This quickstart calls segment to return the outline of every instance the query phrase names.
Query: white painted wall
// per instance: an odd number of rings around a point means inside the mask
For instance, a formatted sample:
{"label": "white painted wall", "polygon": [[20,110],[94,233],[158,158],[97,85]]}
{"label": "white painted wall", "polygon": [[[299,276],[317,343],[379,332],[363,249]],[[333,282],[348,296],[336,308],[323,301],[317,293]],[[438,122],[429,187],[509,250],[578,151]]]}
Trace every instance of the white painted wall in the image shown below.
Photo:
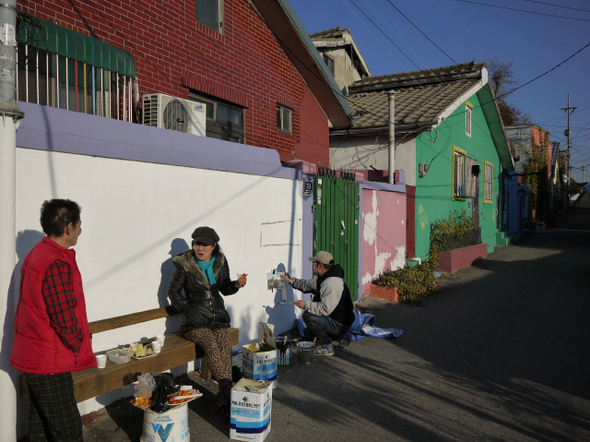
{"label": "white painted wall", "polygon": [[[286,270],[296,276],[311,277],[311,269],[307,262],[312,250],[312,225],[311,200],[302,195],[302,173],[282,167],[275,151],[142,126],[50,108],[22,103],[27,116],[17,135],[16,169],[16,232],[17,264],[12,281],[16,297],[20,268],[26,255],[43,236],[39,222],[40,206],[45,199],[68,198],[81,204],[83,232],[75,248],[84,283],[89,322],[168,305],[166,289],[173,270],[172,257],[189,249],[192,230],[201,225],[211,226],[219,233],[221,246],[228,259],[233,277],[242,272],[248,273],[248,284],[235,295],[224,298],[234,326],[240,329],[240,345],[258,340],[258,322],[273,324],[277,334],[295,326],[299,310],[291,305],[276,306],[281,294],[266,289],[266,273],[275,269]],[[93,350],[98,352],[166,332],[178,331],[181,319],[177,316],[93,335]],[[87,414],[133,393],[133,387],[129,386],[79,404],[80,413]],[[19,434],[25,434],[26,408],[19,402]],[[199,367],[198,362],[172,370],[176,375]],[[289,290],[289,300],[302,299],[303,294]],[[13,317],[6,317],[5,329],[12,330]],[[11,339],[3,342],[10,347],[2,350],[10,351]]]}
{"label": "white painted wall", "polygon": [[[39,220],[39,209],[44,200],[54,198],[70,198],[82,206],[82,234],[75,248],[84,283],[89,321],[131,313],[167,305],[166,288],[173,269],[171,262],[172,256],[189,249],[193,229],[204,224],[213,227],[220,236],[220,244],[229,261],[232,277],[237,278],[237,272],[248,273],[248,284],[235,295],[225,299],[234,326],[240,328],[240,343],[257,341],[259,321],[273,323],[278,333],[295,326],[295,309],[291,306],[274,306],[280,294],[266,289],[266,273],[282,264],[294,275],[302,275],[302,181],[194,168],[18,148],[17,153],[17,230],[21,239],[20,260],[42,236]],[[161,319],[115,331],[96,334],[93,338],[93,350],[97,352],[161,333],[168,327],[170,331],[176,331],[179,324]],[[92,412],[91,400],[83,404],[82,413]]]}
{"label": "white painted wall", "polygon": [[[362,137],[331,138],[330,143],[330,166],[335,169],[348,169],[371,170],[372,167],[378,170],[388,170],[388,136],[384,136]],[[416,186],[416,145],[414,135],[402,138],[396,138],[395,170],[404,170],[406,179],[405,184],[412,186]]]}

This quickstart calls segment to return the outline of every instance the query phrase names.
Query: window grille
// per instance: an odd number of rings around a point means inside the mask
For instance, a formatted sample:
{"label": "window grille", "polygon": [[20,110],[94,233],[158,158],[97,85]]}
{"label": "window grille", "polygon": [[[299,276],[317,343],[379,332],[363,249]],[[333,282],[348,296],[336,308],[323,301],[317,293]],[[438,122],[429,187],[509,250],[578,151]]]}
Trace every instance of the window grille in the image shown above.
{"label": "window grille", "polygon": [[[19,12],[18,16],[16,70],[17,68],[15,99],[22,101],[133,122],[133,114],[132,110],[137,102],[137,81],[135,77],[135,65],[132,55],[128,52],[38,18]],[[105,66],[120,66],[119,72],[105,67]]]}

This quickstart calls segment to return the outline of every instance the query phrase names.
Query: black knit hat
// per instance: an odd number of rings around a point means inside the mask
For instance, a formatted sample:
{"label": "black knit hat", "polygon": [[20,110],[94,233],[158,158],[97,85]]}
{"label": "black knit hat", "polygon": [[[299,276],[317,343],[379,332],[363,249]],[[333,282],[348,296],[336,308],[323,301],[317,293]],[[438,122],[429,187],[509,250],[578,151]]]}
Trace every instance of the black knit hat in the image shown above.
{"label": "black knit hat", "polygon": [[195,229],[192,235],[193,243],[200,243],[206,245],[211,245],[219,241],[219,237],[215,231],[215,230],[209,227],[203,226]]}

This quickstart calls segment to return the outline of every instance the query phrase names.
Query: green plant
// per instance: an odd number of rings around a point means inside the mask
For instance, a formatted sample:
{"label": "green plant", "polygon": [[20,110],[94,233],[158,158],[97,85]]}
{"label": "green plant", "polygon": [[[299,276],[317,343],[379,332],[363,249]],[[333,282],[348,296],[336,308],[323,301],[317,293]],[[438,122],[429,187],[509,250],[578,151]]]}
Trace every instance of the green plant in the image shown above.
{"label": "green plant", "polygon": [[398,293],[399,302],[417,302],[422,298],[432,292],[436,289],[437,283],[433,270],[426,264],[421,264],[414,267],[387,271],[380,275],[374,282],[377,285],[390,288],[397,287]]}
{"label": "green plant", "polygon": [[417,302],[437,289],[437,282],[434,272],[438,265],[438,252],[462,246],[464,242],[473,243],[473,232],[477,230],[479,223],[471,217],[463,210],[451,212],[447,219],[436,220],[431,226],[429,257],[426,261],[414,267],[386,271],[372,282],[378,286],[391,288],[397,287],[400,302]]}
{"label": "green plant", "polygon": [[464,208],[459,211],[455,211],[451,212],[448,218],[435,221],[431,225],[429,257],[426,262],[434,269],[438,264],[438,253],[442,251],[454,249],[467,246],[475,243],[474,234],[479,226],[479,221],[468,215]]}

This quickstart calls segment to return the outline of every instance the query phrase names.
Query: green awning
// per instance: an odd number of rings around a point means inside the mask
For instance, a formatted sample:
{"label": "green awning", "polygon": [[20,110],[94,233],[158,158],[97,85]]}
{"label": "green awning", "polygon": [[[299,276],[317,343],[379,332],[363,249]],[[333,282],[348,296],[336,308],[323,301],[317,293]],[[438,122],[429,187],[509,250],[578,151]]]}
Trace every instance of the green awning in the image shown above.
{"label": "green awning", "polygon": [[33,46],[51,53],[58,54],[114,72],[131,77],[136,78],[135,60],[132,54],[127,51],[44,20],[24,13],[19,13],[17,39],[19,43]]}

